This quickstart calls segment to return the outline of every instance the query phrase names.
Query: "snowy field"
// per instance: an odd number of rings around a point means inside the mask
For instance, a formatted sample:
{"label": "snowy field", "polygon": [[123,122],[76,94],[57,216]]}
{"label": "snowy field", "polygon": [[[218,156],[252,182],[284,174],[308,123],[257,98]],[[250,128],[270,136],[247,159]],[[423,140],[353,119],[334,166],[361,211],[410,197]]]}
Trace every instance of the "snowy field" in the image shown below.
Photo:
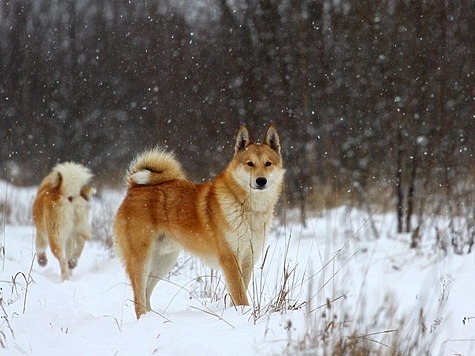
{"label": "snowy field", "polygon": [[231,307],[220,275],[204,266],[196,259],[184,254],[166,280],[158,284],[152,297],[153,311],[137,321],[134,312],[131,289],[120,262],[108,244],[112,218],[121,198],[120,193],[108,192],[98,196],[93,203],[93,240],[88,243],[70,281],[61,283],[58,263],[49,252],[49,264],[43,268],[36,264],[34,249],[34,233],[30,209],[36,189],[19,189],[0,181],[0,355],[232,355],[331,354],[334,349],[344,354],[369,349],[374,354],[392,354],[475,355],[475,253],[459,255],[436,248],[435,235],[436,227],[443,237],[449,223],[440,217],[425,224],[420,247],[411,250],[409,234],[396,234],[395,215],[343,207],[322,213],[309,220],[307,227],[291,222],[273,228],[267,242],[268,249],[256,266],[248,293],[253,301],[253,307]]}

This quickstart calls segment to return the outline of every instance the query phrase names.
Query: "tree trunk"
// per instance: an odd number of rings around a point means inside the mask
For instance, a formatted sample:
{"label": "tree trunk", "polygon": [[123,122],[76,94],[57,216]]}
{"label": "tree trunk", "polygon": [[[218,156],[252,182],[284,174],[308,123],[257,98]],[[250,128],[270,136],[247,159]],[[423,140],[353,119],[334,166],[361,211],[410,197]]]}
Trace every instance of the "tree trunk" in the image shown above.
{"label": "tree trunk", "polygon": [[414,210],[414,205],[415,199],[414,195],[415,189],[416,173],[417,175],[418,154],[417,141],[414,144],[414,154],[411,161],[412,162],[411,173],[408,191],[407,199],[406,222],[406,232],[410,233],[412,229],[411,222],[411,218],[413,214]]}
{"label": "tree trunk", "polygon": [[398,127],[397,138],[397,162],[396,179],[397,201],[397,213],[398,229],[398,233],[403,233],[403,223],[404,201],[404,195],[402,185],[402,175],[403,167],[402,169],[403,156],[404,152],[403,147],[402,136],[400,127]]}

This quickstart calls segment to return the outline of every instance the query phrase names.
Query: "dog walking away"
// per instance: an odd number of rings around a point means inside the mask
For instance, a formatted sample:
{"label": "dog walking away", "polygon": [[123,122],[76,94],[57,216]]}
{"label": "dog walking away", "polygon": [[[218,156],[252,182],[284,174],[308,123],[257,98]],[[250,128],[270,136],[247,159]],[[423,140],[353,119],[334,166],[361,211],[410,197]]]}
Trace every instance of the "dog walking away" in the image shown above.
{"label": "dog walking away", "polygon": [[182,167],[172,154],[159,149],[152,149],[137,156],[130,166],[126,175],[127,193],[117,212],[114,224],[115,244],[130,279],[134,295],[136,318],[151,310],[150,297],[158,281],[169,273],[182,249],[194,254],[211,267],[222,271],[228,290],[235,305],[249,305],[246,293],[254,265],[263,250],[266,234],[271,224],[274,207],[278,200],[283,181],[284,172],[278,133],[274,124],[268,127],[263,144],[250,141],[248,128],[243,124],[237,135],[234,157],[223,172],[211,182],[196,184],[188,181]]}
{"label": "dog walking away", "polygon": [[33,207],[33,217],[36,230],[36,244],[37,260],[40,266],[45,266],[47,262],[46,250],[49,244],[52,253],[59,261],[61,272],[62,281],[69,279],[72,269],[76,266],[86,241],[90,237],[89,214],[89,200],[96,191],[88,185],[92,175],[88,168],[76,163],[67,162],[56,165],[50,174],[45,177],[40,186]]}

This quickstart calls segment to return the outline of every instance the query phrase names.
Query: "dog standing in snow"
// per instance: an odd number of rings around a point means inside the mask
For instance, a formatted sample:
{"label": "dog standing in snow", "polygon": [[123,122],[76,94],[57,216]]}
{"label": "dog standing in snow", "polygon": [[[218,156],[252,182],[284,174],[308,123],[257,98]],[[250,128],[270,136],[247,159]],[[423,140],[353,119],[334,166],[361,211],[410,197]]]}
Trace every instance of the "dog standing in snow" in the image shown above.
{"label": "dog standing in snow", "polygon": [[93,175],[88,168],[76,163],[67,162],[56,165],[50,174],[45,177],[40,186],[33,207],[33,218],[36,229],[36,247],[37,259],[40,266],[45,266],[47,262],[46,250],[49,244],[52,253],[59,261],[61,272],[62,281],[69,279],[72,269],[76,266],[85,244],[90,236],[89,213],[89,201],[96,190],[88,185]]}
{"label": "dog standing in snow", "polygon": [[274,209],[280,194],[284,176],[279,139],[275,126],[270,124],[262,144],[251,141],[247,127],[242,125],[237,135],[234,156],[224,171],[211,182],[196,184],[188,181],[181,165],[171,153],[158,149],[150,150],[141,154],[131,163],[126,179],[128,187],[126,196],[118,210],[114,224],[115,244],[132,284],[137,319],[151,309],[150,298],[157,283],[171,270],[182,248],[197,256],[211,267],[219,269],[223,272],[228,290],[235,305],[248,305],[247,290],[254,265],[264,246],[266,234],[270,227]]}

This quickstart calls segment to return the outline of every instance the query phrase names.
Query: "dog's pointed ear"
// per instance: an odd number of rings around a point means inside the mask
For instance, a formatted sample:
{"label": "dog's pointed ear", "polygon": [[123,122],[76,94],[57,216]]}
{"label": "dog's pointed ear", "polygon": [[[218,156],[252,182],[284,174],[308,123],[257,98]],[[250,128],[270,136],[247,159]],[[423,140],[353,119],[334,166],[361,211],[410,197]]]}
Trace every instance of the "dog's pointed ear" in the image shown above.
{"label": "dog's pointed ear", "polygon": [[242,125],[239,130],[237,134],[235,149],[235,154],[243,150],[252,143],[250,139],[249,132],[246,125]]}
{"label": "dog's pointed ear", "polygon": [[52,172],[52,173],[48,175],[46,179],[52,188],[56,188],[60,187],[62,182],[63,178],[60,172]]}
{"label": "dog's pointed ear", "polygon": [[268,145],[269,147],[275,151],[280,155],[281,153],[281,149],[279,137],[276,126],[272,123],[268,128],[266,132],[266,134],[264,144]]}

